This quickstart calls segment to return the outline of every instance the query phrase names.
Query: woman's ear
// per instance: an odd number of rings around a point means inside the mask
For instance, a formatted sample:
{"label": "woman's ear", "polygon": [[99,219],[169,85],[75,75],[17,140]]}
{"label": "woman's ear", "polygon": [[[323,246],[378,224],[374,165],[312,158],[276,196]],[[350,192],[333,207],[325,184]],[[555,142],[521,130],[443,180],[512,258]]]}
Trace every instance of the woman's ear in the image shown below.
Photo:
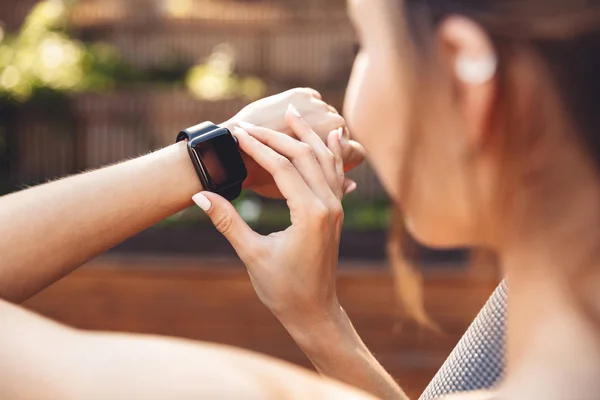
{"label": "woman's ear", "polygon": [[465,129],[465,145],[471,149],[479,147],[486,140],[496,89],[497,56],[491,41],[485,31],[475,22],[465,17],[451,16],[442,21],[438,30],[440,40],[445,50],[445,55],[453,85],[457,90],[458,106],[461,112]]}

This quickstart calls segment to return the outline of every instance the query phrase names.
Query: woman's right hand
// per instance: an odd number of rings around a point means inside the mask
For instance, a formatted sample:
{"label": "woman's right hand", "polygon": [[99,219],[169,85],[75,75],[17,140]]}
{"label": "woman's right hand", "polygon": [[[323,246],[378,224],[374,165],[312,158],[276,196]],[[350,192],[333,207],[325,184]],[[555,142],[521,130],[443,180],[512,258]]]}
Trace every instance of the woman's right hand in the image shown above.
{"label": "woman's right hand", "polygon": [[228,239],[247,268],[254,287],[261,300],[283,323],[301,320],[309,323],[310,318],[322,319],[325,315],[339,310],[335,286],[339,243],[343,219],[341,200],[343,196],[344,173],[340,140],[341,132],[333,131],[329,136],[326,144],[292,108],[286,115],[287,122],[300,141],[278,132],[264,128],[245,126],[246,130],[238,129],[234,130],[241,149],[272,175],[290,209],[291,225],[288,229],[265,236],[259,235],[249,227],[230,203],[216,193],[204,192],[194,196],[194,200],[208,215],[218,230]]}
{"label": "woman's right hand", "polygon": [[206,211],[215,225],[231,243],[246,266],[257,294],[265,305],[273,312],[321,374],[337,379],[375,394],[380,398],[407,399],[402,390],[371,354],[354,329],[349,319],[338,302],[336,291],[336,271],[343,212],[341,204],[344,176],[339,134],[332,131],[328,137],[326,146],[303,119],[288,111],[286,119],[300,141],[283,134],[263,128],[248,127],[249,134],[238,130],[237,135],[241,148],[271,175],[289,206],[292,225],[288,229],[266,236],[258,235],[247,225],[229,202],[214,193],[202,193],[194,196],[194,201]]}

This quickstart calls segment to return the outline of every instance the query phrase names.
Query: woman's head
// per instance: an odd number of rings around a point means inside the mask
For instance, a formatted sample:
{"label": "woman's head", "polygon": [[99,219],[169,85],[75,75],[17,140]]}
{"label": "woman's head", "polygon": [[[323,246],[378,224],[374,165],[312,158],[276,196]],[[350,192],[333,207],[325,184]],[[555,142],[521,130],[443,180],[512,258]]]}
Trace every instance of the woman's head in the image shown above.
{"label": "woman's head", "polygon": [[349,0],[349,12],[357,30],[361,45],[346,98],[346,116],[354,135],[365,146],[372,164],[390,195],[404,210],[410,231],[419,239],[432,246],[493,245],[503,232],[493,231],[502,222],[515,222],[535,211],[543,221],[561,205],[548,201],[535,205],[545,196],[552,197],[562,191],[576,192],[585,178],[594,177],[600,162],[600,115],[595,109],[600,103],[600,1],[544,0]]}

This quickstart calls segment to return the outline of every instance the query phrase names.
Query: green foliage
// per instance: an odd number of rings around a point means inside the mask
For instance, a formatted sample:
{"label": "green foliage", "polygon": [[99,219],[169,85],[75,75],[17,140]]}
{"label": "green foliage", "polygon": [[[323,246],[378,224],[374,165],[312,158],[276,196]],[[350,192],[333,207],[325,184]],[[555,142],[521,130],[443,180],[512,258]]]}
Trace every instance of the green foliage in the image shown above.
{"label": "green foliage", "polygon": [[123,61],[119,53],[111,46],[105,43],[94,43],[86,45],[86,50],[82,62],[82,67],[85,72],[82,90],[103,90],[112,89],[120,82],[133,80],[137,72],[128,64]]}
{"label": "green foliage", "polygon": [[4,36],[0,30],[0,97],[22,103],[41,93],[55,92],[65,94],[83,91],[109,90],[119,86],[153,85],[186,86],[192,95],[203,100],[219,100],[237,97],[244,97],[251,101],[262,97],[266,91],[266,84],[257,77],[250,76],[244,77],[234,74],[235,55],[232,48],[226,44],[217,46],[205,64],[192,67],[182,64],[164,65],[148,70],[139,70],[126,63],[113,47],[104,43],[85,43],[69,37],[67,27],[68,14],[74,1],[62,0],[44,0],[37,4],[28,16],[19,32]]}
{"label": "green foliage", "polygon": [[100,44],[88,45],[67,36],[66,24],[70,4],[60,0],[45,0],[36,5],[26,19],[20,31],[13,35],[7,35],[0,40],[0,96],[19,102],[24,102],[41,92],[69,93],[92,89],[103,89],[114,85],[115,77],[123,73],[126,68],[116,53],[109,46]]}
{"label": "green foliage", "polygon": [[[245,191],[234,203],[238,211],[253,228],[276,229],[281,229],[290,225],[289,209],[284,201],[264,200]],[[350,197],[344,200],[345,219],[344,228],[358,230],[387,229],[391,212],[386,201],[382,201],[373,203],[355,200]],[[195,226],[201,224],[210,224],[209,218],[198,208],[194,206],[162,222],[157,226]],[[248,207],[253,202],[254,206]]]}
{"label": "green foliage", "polygon": [[198,65],[192,68],[187,75],[186,81],[186,85],[189,91],[196,97],[203,100],[220,100],[239,97],[247,98],[250,102],[263,97],[266,91],[266,84],[257,77],[251,76],[242,77],[234,74],[235,60],[235,53],[232,47],[227,44],[221,44],[215,48],[211,55],[204,64]]}
{"label": "green foliage", "polygon": [[346,228],[361,229],[385,229],[388,225],[390,217],[390,211],[388,205],[350,201],[348,202],[344,201],[345,218],[344,223]]}
{"label": "green foliage", "polygon": [[43,88],[48,88],[60,91],[66,91],[75,90],[80,84],[83,75],[82,64],[84,49],[80,43],[69,39],[62,31],[64,25],[66,8],[63,2],[57,1],[45,1],[38,4],[26,19],[19,33],[15,36],[6,36],[0,44],[0,92],[5,96],[21,101],[28,100],[36,89]]}

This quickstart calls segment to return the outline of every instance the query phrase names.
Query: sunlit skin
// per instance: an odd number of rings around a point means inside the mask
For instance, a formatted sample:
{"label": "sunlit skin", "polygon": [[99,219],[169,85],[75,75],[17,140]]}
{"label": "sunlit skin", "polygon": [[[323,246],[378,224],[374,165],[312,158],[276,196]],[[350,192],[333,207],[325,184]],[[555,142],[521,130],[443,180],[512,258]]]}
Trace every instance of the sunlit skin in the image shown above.
{"label": "sunlit skin", "polygon": [[[463,118],[474,106],[470,103],[455,104],[448,100],[447,82],[435,83],[436,93],[428,102],[429,111],[422,115],[435,130],[430,136],[417,138],[422,152],[414,153],[410,141],[416,139],[411,137],[410,114],[415,112],[414,90],[422,90],[423,84],[414,74],[406,60],[412,56],[409,41],[399,35],[403,33],[402,24],[392,20],[388,1],[369,2],[354,0],[349,2],[349,14],[359,35],[361,50],[357,57],[347,92],[344,112],[354,137],[366,148],[369,160],[389,194],[405,211],[409,226],[420,240],[436,247],[450,247],[472,242],[471,223],[474,211],[483,208],[488,196],[484,193],[472,193],[472,178],[476,173],[482,183],[495,179],[490,171],[488,158],[476,159],[478,170],[464,164],[464,155],[470,151],[475,139],[466,134],[473,122]],[[447,37],[458,45],[471,46],[470,52],[477,52],[489,45],[477,27],[465,20],[457,20],[446,25]],[[489,94],[494,88],[490,84],[471,89],[478,96]],[[469,29],[479,35],[471,38]]]}

